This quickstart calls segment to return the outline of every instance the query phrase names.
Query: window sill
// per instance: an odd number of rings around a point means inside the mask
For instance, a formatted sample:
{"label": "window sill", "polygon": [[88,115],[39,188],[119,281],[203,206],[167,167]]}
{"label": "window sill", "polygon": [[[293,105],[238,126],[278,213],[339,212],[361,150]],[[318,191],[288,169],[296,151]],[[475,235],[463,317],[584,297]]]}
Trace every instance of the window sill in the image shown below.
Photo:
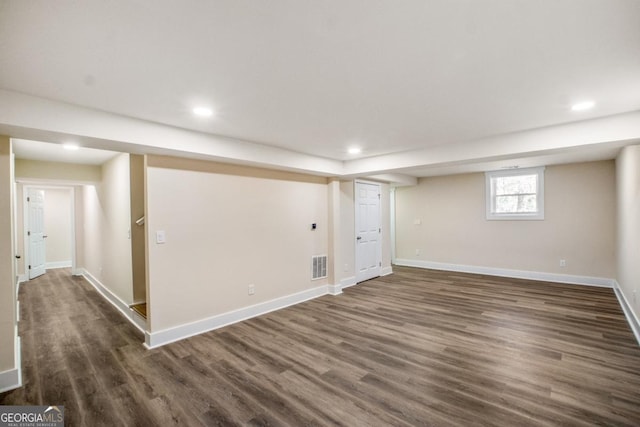
{"label": "window sill", "polygon": [[539,213],[533,214],[495,214],[487,213],[486,219],[492,221],[499,221],[506,220],[510,221],[513,220],[536,221],[540,221],[544,220],[544,214]]}

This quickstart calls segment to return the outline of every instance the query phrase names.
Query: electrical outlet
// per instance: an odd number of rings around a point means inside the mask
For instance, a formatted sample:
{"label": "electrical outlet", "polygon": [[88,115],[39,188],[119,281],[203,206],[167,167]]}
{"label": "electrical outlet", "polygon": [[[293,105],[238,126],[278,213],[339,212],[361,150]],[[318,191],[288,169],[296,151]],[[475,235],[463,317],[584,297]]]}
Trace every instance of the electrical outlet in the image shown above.
{"label": "electrical outlet", "polygon": [[416,249],[415,251],[415,255],[418,256],[420,256],[420,249]]}
{"label": "electrical outlet", "polygon": [[559,262],[559,266],[562,267],[566,267],[566,261],[565,259],[561,259]]}
{"label": "electrical outlet", "polygon": [[248,287],[248,295],[254,295],[255,293],[255,285],[253,284],[249,284]]}
{"label": "electrical outlet", "polygon": [[344,272],[348,272],[349,270],[349,264],[344,264],[344,268],[343,270]]}

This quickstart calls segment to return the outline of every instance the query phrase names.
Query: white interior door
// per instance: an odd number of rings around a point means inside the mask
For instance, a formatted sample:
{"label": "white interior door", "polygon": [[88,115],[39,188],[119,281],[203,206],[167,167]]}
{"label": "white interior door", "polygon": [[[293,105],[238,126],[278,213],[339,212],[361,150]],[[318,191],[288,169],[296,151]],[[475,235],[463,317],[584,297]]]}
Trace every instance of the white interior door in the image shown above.
{"label": "white interior door", "polygon": [[28,227],[27,234],[29,244],[28,275],[30,280],[45,273],[46,252],[44,228],[44,190],[33,189],[29,189],[27,198],[28,212]]}
{"label": "white interior door", "polygon": [[355,217],[356,239],[356,281],[359,282],[380,276],[381,264],[381,239],[380,216],[380,195],[381,188],[379,184],[356,182],[355,187]]}

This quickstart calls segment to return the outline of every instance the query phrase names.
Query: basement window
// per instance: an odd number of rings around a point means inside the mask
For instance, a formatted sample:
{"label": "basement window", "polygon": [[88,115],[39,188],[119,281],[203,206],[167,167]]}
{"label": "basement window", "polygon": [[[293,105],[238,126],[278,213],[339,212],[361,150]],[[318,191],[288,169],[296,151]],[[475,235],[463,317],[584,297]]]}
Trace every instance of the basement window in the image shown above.
{"label": "basement window", "polygon": [[544,220],[544,167],[538,168],[514,169],[498,171],[486,172],[486,220]]}

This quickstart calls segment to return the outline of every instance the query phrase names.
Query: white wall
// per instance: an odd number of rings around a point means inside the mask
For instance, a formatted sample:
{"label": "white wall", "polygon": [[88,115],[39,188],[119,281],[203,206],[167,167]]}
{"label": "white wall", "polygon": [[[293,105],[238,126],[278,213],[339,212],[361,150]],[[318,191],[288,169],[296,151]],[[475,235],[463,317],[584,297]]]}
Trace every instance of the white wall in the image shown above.
{"label": "white wall", "polygon": [[355,203],[354,199],[355,189],[355,183],[352,181],[340,181],[340,215],[339,222],[341,229],[341,238],[339,243],[341,258],[338,267],[337,278],[338,283],[349,284],[354,284],[356,279],[355,264]]}
{"label": "white wall", "polygon": [[391,189],[389,184],[383,183],[381,186],[381,225],[382,231],[381,235],[382,247],[382,273],[391,272],[392,251],[391,250],[391,229],[394,225],[391,223],[390,204]]}
{"label": "white wall", "polygon": [[24,209],[23,196],[24,186],[17,182],[15,189],[17,193],[16,202],[16,215],[15,219],[16,235],[16,246],[15,251],[16,255],[20,255],[20,258],[16,262],[16,275],[26,275],[25,262],[26,256],[24,246],[24,214],[23,207]]}
{"label": "white wall", "polygon": [[[615,169],[613,160],[547,167],[545,171],[545,221],[487,221],[485,217],[485,179],[482,173],[455,175],[420,179],[418,186],[396,188],[396,251],[398,260],[421,261],[603,278],[615,278]],[[567,264],[563,269],[559,264],[559,259],[565,259]],[[418,219],[421,225],[413,224]]]}
{"label": "white wall", "polygon": [[52,162],[20,159],[16,159],[15,163],[17,179],[40,180],[48,181],[54,179],[58,182],[71,182],[84,183],[99,182],[101,179],[101,167],[96,165],[73,164],[73,163]]}
{"label": "white wall", "polygon": [[130,219],[129,170],[129,154],[121,154],[106,162],[102,167],[102,181],[98,184],[84,186],[81,197],[83,208],[81,216],[83,223],[82,235],[83,239],[79,256],[86,271],[128,305],[133,303],[131,247],[129,236]]}
{"label": "white wall", "polygon": [[[148,303],[149,325],[151,332],[160,331],[327,284],[327,279],[311,281],[311,256],[328,253],[328,190],[325,178],[183,159],[148,156],[147,176],[148,278],[149,284]],[[157,244],[154,238],[157,231],[166,232],[166,244]],[[255,284],[255,295],[248,295],[248,284]],[[318,223],[317,231],[311,229],[311,223]]]}
{"label": "white wall", "polygon": [[616,161],[617,184],[617,280],[626,299],[637,317],[640,318],[640,297],[637,293],[640,287],[640,145],[624,147]]}
{"label": "white wall", "polygon": [[71,238],[72,220],[71,209],[72,197],[70,189],[52,189],[48,188],[44,190],[45,194],[44,203],[44,229],[47,236],[46,243],[46,258],[47,268],[50,268],[64,265],[71,266],[72,262],[72,243]]}
{"label": "white wall", "polygon": [[85,250],[84,246],[85,238],[85,222],[84,213],[85,209],[84,194],[85,191],[83,186],[76,186],[74,189],[74,218],[75,224],[74,223],[75,250],[75,271],[71,272],[74,274],[81,274],[85,264],[84,256]]}
{"label": "white wall", "polygon": [[0,136],[0,390],[11,387],[17,386],[18,378],[17,373],[20,367],[17,362],[15,355],[16,345],[16,301],[15,260],[13,212],[13,204],[14,196],[13,192],[14,184],[11,141],[8,137]]}

